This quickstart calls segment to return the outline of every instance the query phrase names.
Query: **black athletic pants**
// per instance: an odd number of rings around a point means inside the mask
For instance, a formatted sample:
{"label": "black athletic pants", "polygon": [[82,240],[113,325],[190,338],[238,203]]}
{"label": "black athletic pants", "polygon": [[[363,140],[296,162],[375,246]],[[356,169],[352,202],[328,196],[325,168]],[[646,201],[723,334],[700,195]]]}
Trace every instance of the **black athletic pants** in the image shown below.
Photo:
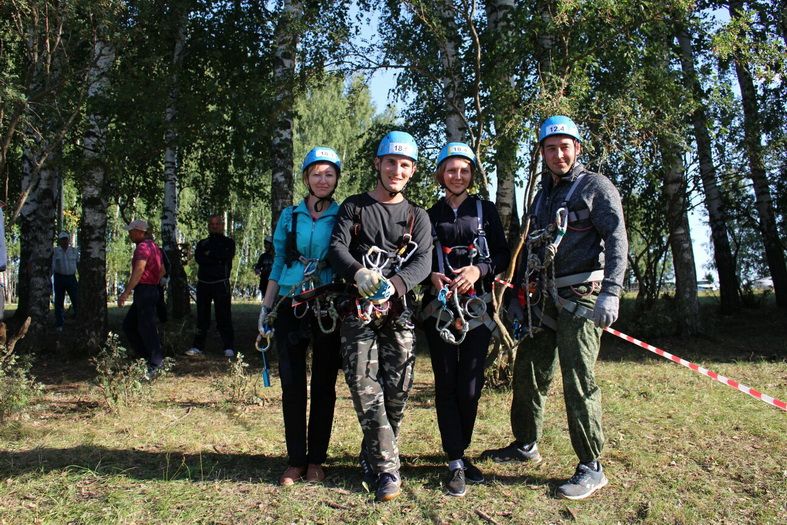
{"label": "black athletic pants", "polygon": [[[304,467],[308,464],[322,464],[326,459],[332,427],[336,395],[336,381],[338,372],[342,367],[339,330],[338,326],[332,334],[324,334],[319,328],[312,309],[301,319],[296,318],[291,307],[291,300],[287,299],[279,306],[274,326],[274,340],[278,354],[280,379],[282,387],[282,405],[285,428],[285,438],[290,466]],[[306,356],[310,341],[312,348],[311,381],[310,391],[311,397],[307,430],[306,414],[307,406],[307,371]],[[326,329],[330,323],[327,318],[325,322]]]}
{"label": "black athletic pants", "polygon": [[431,360],[435,381],[435,404],[443,449],[450,460],[461,459],[470,445],[477,414],[479,402],[484,383],[484,369],[491,333],[487,326],[481,325],[468,332],[464,341],[458,346],[447,343],[441,339],[435,327],[434,318],[430,317],[424,322],[424,330],[430,350]]}
{"label": "black athletic pants", "polygon": [[216,324],[223,343],[224,349],[234,349],[234,333],[231,315],[231,292],[228,280],[217,283],[210,283],[197,282],[197,330],[194,338],[193,347],[203,351],[210,326],[211,314],[211,302],[215,305]]}

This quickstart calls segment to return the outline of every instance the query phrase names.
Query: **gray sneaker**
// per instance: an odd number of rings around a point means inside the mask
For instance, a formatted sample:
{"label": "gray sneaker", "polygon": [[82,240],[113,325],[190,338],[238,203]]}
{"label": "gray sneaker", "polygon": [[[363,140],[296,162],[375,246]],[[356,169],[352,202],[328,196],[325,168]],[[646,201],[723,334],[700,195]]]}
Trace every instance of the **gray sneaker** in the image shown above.
{"label": "gray sneaker", "polygon": [[498,463],[515,461],[528,462],[536,464],[542,461],[536,442],[529,444],[519,446],[517,442],[513,442],[504,448],[485,450],[480,457],[482,459],[490,459]]}
{"label": "gray sneaker", "polygon": [[201,356],[203,352],[199,349],[195,347],[193,347],[185,351],[185,355],[192,357]]}
{"label": "gray sneaker", "polygon": [[592,468],[582,463],[577,466],[575,474],[568,480],[557,488],[557,492],[560,497],[572,500],[580,500],[588,497],[601,488],[608,484],[608,480],[604,474],[600,463],[598,463],[598,471],[593,470]]}

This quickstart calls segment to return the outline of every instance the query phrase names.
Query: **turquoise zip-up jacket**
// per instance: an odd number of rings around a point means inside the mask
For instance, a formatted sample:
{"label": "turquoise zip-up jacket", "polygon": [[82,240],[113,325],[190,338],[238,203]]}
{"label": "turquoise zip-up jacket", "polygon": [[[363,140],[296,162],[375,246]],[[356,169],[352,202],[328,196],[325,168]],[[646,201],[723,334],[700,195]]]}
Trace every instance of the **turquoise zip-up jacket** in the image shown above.
{"label": "turquoise zip-up jacket", "polygon": [[[298,221],[296,242],[297,250],[305,258],[325,261],[329,248],[332,231],[337,218],[339,206],[334,200],[316,221],[312,218],[304,199],[294,210],[290,207],[286,208],[279,217],[273,239],[275,253],[273,266],[269,278],[279,284],[279,296],[285,296],[289,294],[292,288],[303,280],[304,264],[299,260],[294,261],[289,267],[285,265],[287,235],[290,231],[293,218]],[[332,282],[334,273],[330,266],[326,266],[318,273],[319,280],[315,286]]]}

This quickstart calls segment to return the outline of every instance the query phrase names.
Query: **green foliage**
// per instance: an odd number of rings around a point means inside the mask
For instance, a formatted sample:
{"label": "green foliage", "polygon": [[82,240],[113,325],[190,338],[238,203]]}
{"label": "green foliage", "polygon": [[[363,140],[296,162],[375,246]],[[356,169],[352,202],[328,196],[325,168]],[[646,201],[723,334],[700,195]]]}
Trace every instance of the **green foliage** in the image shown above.
{"label": "green foliage", "polygon": [[0,353],[0,424],[4,423],[10,416],[23,412],[41,393],[43,388],[30,373],[32,362],[27,356],[19,358],[15,353],[4,355]]}
{"label": "green foliage", "polygon": [[229,365],[226,373],[213,379],[212,384],[213,388],[219,392],[230,405],[238,405],[249,404],[256,398],[255,391],[258,378],[255,374],[250,374],[248,370],[249,365],[244,359],[244,355],[238,351],[235,358],[229,360]]}
{"label": "green foliage", "polygon": [[[110,333],[104,346],[97,356],[91,358],[91,362],[94,366],[97,373],[95,381],[106,405],[107,409],[114,412],[133,403],[139,403],[150,394],[150,380],[147,376],[147,362],[143,359],[130,360],[126,349],[121,344],[117,334]],[[156,377],[161,378],[166,375],[172,366],[172,360],[166,358],[159,369]]]}

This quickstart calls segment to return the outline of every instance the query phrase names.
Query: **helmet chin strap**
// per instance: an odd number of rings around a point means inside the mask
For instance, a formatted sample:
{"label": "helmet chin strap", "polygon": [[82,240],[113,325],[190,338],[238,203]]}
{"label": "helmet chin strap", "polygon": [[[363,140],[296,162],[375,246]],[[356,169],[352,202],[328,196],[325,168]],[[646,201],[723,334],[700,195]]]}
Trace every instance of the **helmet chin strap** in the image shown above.
{"label": "helmet chin strap", "polygon": [[307,183],[308,190],[310,195],[315,196],[317,200],[314,205],[314,210],[319,213],[322,212],[326,203],[330,203],[333,199],[333,195],[335,191],[335,187],[326,197],[321,198],[316,195]]}

